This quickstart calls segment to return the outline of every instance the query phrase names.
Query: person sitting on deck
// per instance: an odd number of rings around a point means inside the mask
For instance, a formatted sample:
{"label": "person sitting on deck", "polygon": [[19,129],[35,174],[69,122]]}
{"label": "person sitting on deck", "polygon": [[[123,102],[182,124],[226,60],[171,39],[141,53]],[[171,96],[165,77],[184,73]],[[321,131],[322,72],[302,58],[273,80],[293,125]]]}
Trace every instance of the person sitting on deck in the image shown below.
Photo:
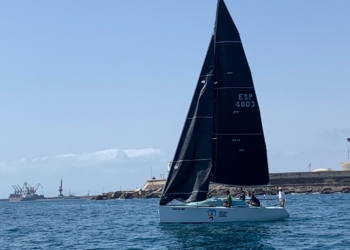
{"label": "person sitting on deck", "polygon": [[241,194],[238,195],[238,198],[244,201],[245,201],[246,194],[245,193],[243,189],[244,188],[240,188]]}
{"label": "person sitting on deck", "polygon": [[249,202],[248,200],[247,203],[252,206],[255,206],[259,207],[260,206],[260,202],[259,199],[256,198],[253,192],[251,193],[252,192],[248,192],[248,195],[250,198]]}
{"label": "person sitting on deck", "polygon": [[230,207],[232,202],[232,198],[230,194],[230,192],[228,189],[226,192],[227,197],[225,201],[223,202],[223,206],[226,207]]}
{"label": "person sitting on deck", "polygon": [[260,202],[259,199],[256,198],[253,192],[252,193],[250,199],[250,205],[259,207],[260,206]]}

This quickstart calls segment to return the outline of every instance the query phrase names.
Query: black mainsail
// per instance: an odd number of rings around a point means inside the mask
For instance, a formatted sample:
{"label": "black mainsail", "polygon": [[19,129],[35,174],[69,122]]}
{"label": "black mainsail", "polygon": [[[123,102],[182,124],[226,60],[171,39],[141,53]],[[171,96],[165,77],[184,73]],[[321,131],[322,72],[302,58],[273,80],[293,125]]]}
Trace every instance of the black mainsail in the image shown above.
{"label": "black mainsail", "polygon": [[269,183],[269,178],[266,147],[258,103],[249,66],[246,58],[241,40],[237,29],[223,1],[218,1],[218,8],[215,27],[215,67],[216,71],[215,76],[217,81],[215,92],[216,99],[215,106],[215,131],[216,139],[213,146],[213,177],[212,181],[226,184],[247,186],[254,185],[265,185]]}
{"label": "black mainsail", "polygon": [[249,66],[244,51],[238,31],[231,17],[223,0],[218,0],[215,27],[210,44],[195,91],[186,120],[162,195],[159,205],[164,205],[174,199],[186,202],[200,201],[206,199],[210,181],[223,184],[245,186],[265,185],[269,183],[269,176],[266,147],[259,107]]}

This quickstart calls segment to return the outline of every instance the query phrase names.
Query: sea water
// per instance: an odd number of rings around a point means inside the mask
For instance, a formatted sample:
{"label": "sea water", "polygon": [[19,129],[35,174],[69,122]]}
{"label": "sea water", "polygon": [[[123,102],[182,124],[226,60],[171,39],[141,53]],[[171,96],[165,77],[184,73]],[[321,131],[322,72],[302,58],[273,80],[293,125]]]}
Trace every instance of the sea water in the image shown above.
{"label": "sea water", "polygon": [[[0,202],[0,249],[350,249],[350,194],[310,194],[306,195],[287,195],[286,209],[290,212],[290,218],[283,221],[268,222],[208,224],[159,224],[157,211],[158,199],[117,200],[97,201],[83,200],[28,202],[11,203],[7,202]],[[265,201],[260,197],[262,203],[271,202],[277,204],[277,200]],[[269,196],[268,199],[277,197]]]}

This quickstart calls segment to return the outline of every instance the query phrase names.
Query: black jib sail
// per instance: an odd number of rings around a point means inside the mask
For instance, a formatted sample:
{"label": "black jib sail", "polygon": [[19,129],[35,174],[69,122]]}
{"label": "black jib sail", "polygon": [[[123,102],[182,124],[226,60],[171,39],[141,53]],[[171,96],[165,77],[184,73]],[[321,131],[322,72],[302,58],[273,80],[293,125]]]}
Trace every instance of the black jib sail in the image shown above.
{"label": "black jib sail", "polygon": [[169,173],[160,202],[161,205],[166,204],[173,199],[177,199],[181,201],[188,202],[200,200],[205,200],[207,195],[209,184],[209,177],[211,169],[213,115],[214,81],[214,43],[212,37],[195,91],[176,151],[174,158],[171,164]]}
{"label": "black jib sail", "polygon": [[209,181],[225,184],[242,186],[265,185],[269,183],[269,178],[266,148],[259,107],[249,66],[244,51],[238,31],[231,17],[223,0],[218,0],[215,29],[190,107],[187,117],[162,195],[159,205],[164,205],[174,199],[189,202],[205,200],[207,196]]}

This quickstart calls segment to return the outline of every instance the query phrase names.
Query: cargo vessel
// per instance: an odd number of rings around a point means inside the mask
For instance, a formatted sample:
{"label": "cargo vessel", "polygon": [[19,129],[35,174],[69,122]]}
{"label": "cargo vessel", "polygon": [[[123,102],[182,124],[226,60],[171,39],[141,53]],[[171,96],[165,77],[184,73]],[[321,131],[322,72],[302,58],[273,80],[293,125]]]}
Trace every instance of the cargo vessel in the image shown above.
{"label": "cargo vessel", "polygon": [[12,185],[14,189],[14,193],[9,195],[9,202],[14,202],[29,201],[33,201],[41,199],[45,199],[44,195],[40,195],[36,194],[36,192],[39,187],[43,188],[39,182],[35,187],[31,187],[26,181],[21,188],[19,185]]}

